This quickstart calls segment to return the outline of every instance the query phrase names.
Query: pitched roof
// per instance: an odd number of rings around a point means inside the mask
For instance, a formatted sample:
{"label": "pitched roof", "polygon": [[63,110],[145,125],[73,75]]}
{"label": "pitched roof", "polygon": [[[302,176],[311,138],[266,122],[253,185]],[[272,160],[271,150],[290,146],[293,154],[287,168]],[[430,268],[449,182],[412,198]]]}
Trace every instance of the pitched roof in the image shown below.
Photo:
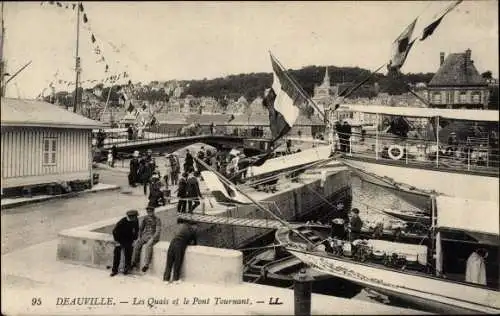
{"label": "pitched roof", "polygon": [[444,62],[429,83],[428,86],[468,86],[487,85],[486,79],[482,78],[471,60],[466,61],[467,57],[466,53],[453,53],[448,55]]}
{"label": "pitched roof", "polygon": [[103,127],[102,123],[85,117],[66,110],[56,105],[42,101],[7,98],[1,98],[1,126],[22,126],[45,127],[64,128],[91,129]]}

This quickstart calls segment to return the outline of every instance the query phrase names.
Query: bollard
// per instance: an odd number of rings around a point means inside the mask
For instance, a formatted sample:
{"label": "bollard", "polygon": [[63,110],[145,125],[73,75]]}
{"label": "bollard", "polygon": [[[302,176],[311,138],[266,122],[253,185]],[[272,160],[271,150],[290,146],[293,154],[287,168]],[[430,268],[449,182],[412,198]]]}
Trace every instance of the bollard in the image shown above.
{"label": "bollard", "polygon": [[311,315],[311,300],[312,284],[312,280],[306,272],[305,269],[301,269],[298,275],[294,277],[294,311],[294,315],[298,316]]}

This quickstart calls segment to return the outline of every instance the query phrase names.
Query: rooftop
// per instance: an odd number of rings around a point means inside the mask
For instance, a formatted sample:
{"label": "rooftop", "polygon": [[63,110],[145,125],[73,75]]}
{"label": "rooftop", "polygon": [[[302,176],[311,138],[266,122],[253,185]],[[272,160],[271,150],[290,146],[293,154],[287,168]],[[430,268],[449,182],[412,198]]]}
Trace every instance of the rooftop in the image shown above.
{"label": "rooftop", "polygon": [[471,50],[467,50],[463,53],[455,53],[449,54],[434,76],[429,83],[428,86],[481,86],[486,86],[487,84],[486,80],[481,76],[474,65],[473,60],[471,60]]}
{"label": "rooftop", "polygon": [[102,127],[102,123],[90,119],[83,116],[64,109],[56,105],[42,101],[21,99],[5,98],[1,98],[1,126],[8,126],[43,127],[63,128],[86,129],[92,129]]}

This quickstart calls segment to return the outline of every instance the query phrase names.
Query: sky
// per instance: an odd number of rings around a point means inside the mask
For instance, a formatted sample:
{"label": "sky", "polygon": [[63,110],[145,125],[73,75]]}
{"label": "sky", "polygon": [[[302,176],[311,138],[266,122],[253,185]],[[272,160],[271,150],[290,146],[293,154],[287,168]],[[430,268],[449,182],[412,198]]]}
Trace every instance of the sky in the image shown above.
{"label": "sky", "polygon": [[[310,65],[356,66],[374,70],[389,60],[392,42],[418,16],[414,37],[419,36],[422,30],[451,1],[409,1],[259,2],[136,2],[82,2],[88,19],[87,23],[80,22],[79,55],[82,61],[82,80],[100,80],[112,74],[127,72],[133,82],[144,82],[170,80],[210,79],[234,74],[256,72],[271,72],[269,50],[275,55],[285,67],[296,69]],[[6,70],[11,74],[28,62],[33,63],[6,86],[7,97],[35,98],[53,79],[73,81],[76,49],[76,10],[71,9],[73,2],[61,2],[63,7],[37,2],[8,2],[4,4],[4,20],[6,31],[3,55],[6,60]],[[496,0],[475,0],[463,2],[445,18],[431,37],[414,45],[403,68],[402,72],[435,72],[439,66],[439,53],[456,53],[471,49],[474,63],[480,73],[490,69],[498,79],[499,58],[498,43],[498,4]],[[96,41],[109,66],[109,73],[104,73],[105,65],[97,62],[98,57],[91,42],[91,32],[95,35]],[[68,90],[67,85],[56,85],[57,90]],[[88,83],[84,87],[96,85]]]}

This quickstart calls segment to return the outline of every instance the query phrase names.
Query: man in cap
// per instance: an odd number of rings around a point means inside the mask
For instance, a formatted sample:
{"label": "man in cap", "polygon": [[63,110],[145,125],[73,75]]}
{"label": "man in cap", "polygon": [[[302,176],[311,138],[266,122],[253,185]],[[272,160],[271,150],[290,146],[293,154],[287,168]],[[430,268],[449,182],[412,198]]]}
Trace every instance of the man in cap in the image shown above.
{"label": "man in cap", "polygon": [[130,162],[129,173],[128,177],[129,183],[130,186],[135,187],[137,182],[138,182],[139,170],[139,165],[140,167],[139,160],[139,151],[135,150],[133,154],[133,157]]}
{"label": "man in cap", "polygon": [[142,248],[144,245],[146,250],[145,257],[145,261],[141,272],[146,272],[149,268],[150,263],[152,258],[153,246],[159,241],[161,232],[161,220],[155,214],[155,208],[149,204],[146,208],[147,214],[144,218],[140,226],[139,231],[139,238],[135,244],[133,254],[132,268],[137,267],[140,261],[140,257]]}
{"label": "man in cap", "polygon": [[[164,274],[163,280],[169,282],[174,281],[172,282],[179,283],[180,274],[185,252],[188,245],[192,244],[193,245],[197,245],[197,225],[192,223],[182,223],[182,221],[178,220],[177,232],[174,237],[170,243],[167,254],[166,268]],[[173,270],[173,276],[171,275]]]}
{"label": "man in cap", "polygon": [[111,276],[115,276],[118,272],[118,268],[120,264],[121,255],[121,251],[124,250],[125,260],[125,265],[123,273],[128,275],[131,265],[132,254],[133,248],[133,242],[138,238],[139,226],[137,216],[138,218],[138,210],[131,210],[126,212],[126,217],[123,217],[115,226],[112,232],[114,240],[116,243],[114,250],[113,263]]}
{"label": "man in cap", "polygon": [[354,208],[350,211],[352,212],[352,216],[349,223],[350,237],[351,241],[353,241],[359,238],[361,231],[361,230],[363,223],[359,215],[359,209],[355,208]]}

